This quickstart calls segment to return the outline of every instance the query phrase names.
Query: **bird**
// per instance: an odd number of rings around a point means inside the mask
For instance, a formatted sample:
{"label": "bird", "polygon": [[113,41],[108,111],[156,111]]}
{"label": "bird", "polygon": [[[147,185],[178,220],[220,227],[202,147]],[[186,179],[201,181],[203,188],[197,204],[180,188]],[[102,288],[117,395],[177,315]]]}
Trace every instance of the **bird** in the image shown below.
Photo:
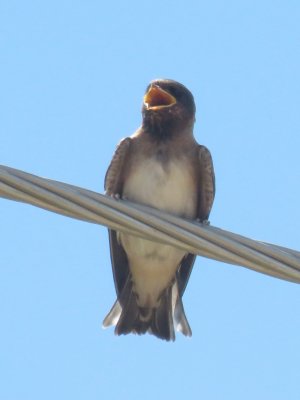
{"label": "bird", "polygon": [[[196,109],[193,95],[182,83],[169,79],[155,79],[147,86],[142,105],[142,124],[132,135],[121,140],[117,147],[106,173],[104,186],[106,194],[120,201],[124,199],[152,207],[186,219],[207,223],[215,196],[215,178],[212,158],[209,150],[195,140],[193,132]],[[175,330],[186,336],[191,336],[192,332],[183,307],[182,297],[191,274],[196,255],[163,243],[155,242],[129,234],[109,229],[110,253],[117,300],[103,322],[103,327],[115,326],[115,335],[134,333],[139,335],[148,333],[167,341],[175,341]]]}

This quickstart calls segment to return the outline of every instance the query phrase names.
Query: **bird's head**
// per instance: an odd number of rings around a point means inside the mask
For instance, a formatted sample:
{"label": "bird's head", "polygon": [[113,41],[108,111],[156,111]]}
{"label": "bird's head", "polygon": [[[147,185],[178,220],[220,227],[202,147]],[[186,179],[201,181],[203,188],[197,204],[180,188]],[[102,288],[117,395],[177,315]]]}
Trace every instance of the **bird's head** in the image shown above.
{"label": "bird's head", "polygon": [[195,119],[195,113],[196,109],[193,96],[189,90],[183,85],[175,81],[167,79],[158,79],[151,82],[148,86],[144,95],[142,111],[143,119],[143,128],[148,132],[158,137],[165,138],[185,131],[190,127],[192,131]]}

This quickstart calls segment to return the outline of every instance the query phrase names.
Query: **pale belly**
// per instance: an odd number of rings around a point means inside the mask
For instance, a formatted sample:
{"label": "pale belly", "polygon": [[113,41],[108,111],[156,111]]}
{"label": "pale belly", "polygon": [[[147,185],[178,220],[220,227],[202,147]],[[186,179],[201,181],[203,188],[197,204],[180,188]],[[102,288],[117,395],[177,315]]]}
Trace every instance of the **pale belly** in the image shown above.
{"label": "pale belly", "polygon": [[128,199],[179,215],[192,218],[195,217],[196,207],[196,188],[191,169],[191,167],[187,167],[186,162],[178,160],[175,162],[170,162],[165,165],[154,158],[143,161],[137,170],[131,171],[123,189],[123,195]]}
{"label": "pale belly", "polygon": [[[173,213],[181,216],[194,218],[196,211],[196,191],[191,171],[186,168],[186,164],[180,163],[170,163],[165,167],[156,160],[145,160],[143,165],[139,166],[139,169],[131,173],[124,186],[123,195],[128,199]],[[153,242],[126,234],[120,234],[120,239],[128,257],[135,291],[138,295],[138,301],[140,306],[156,306],[159,297],[163,290],[170,285],[174,278],[177,269],[181,261],[185,254],[185,252],[170,246]]]}

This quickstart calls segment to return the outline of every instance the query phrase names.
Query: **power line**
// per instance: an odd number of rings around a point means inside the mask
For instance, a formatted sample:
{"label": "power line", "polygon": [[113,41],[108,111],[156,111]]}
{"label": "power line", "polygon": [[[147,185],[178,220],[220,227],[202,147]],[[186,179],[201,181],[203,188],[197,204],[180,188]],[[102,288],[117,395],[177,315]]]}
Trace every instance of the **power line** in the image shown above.
{"label": "power line", "polygon": [[180,218],[149,207],[123,200],[117,200],[101,194],[68,184],[43,178],[15,169],[0,165],[0,196],[7,199],[24,202],[53,212],[77,219],[106,226],[110,228],[146,238],[150,240],[162,242],[185,250],[192,253],[227,263],[246,267],[262,273],[293,282],[300,283],[300,252],[279,246],[254,240],[211,226]]}

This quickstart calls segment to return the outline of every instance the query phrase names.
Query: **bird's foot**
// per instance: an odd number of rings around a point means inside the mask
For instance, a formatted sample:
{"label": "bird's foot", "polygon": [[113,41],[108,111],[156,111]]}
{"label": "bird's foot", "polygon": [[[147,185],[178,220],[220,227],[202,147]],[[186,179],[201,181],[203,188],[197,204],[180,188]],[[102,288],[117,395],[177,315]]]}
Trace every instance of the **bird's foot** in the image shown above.
{"label": "bird's foot", "polygon": [[202,220],[202,219],[197,218],[197,222],[198,222],[204,225],[209,226],[210,225],[210,221],[207,219]]}
{"label": "bird's foot", "polygon": [[110,194],[110,197],[116,200],[127,200],[127,197],[123,196],[122,196],[118,193],[112,193],[114,194]]}
{"label": "bird's foot", "polygon": [[121,198],[120,194],[118,193],[114,193],[110,194],[110,197],[116,200],[120,200]]}

